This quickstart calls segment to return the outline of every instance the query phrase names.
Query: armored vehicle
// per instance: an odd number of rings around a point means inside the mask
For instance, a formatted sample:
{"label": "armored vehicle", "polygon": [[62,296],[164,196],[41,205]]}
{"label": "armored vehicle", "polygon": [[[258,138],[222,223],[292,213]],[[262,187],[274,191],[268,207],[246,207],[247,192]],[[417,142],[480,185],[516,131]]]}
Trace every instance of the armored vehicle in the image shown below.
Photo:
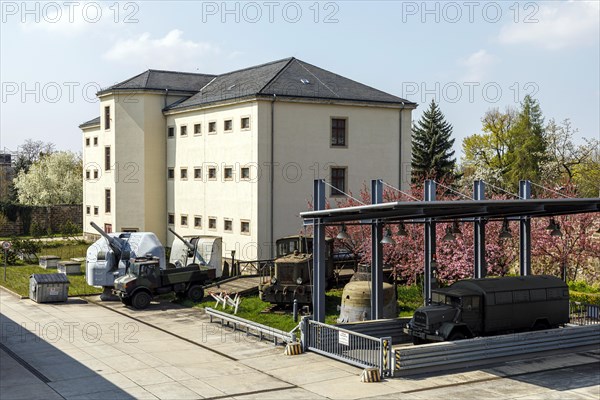
{"label": "armored vehicle", "polygon": [[545,329],[556,327],[569,322],[569,287],[560,279],[550,276],[525,276],[514,277],[474,279],[458,281],[448,287],[432,291],[432,303],[417,309],[407,326],[403,329],[405,333],[413,337],[413,343],[418,344],[428,341],[451,341],[480,336],[519,331]]}
{"label": "armored vehicle", "polygon": [[186,297],[195,302],[200,301],[204,295],[203,286],[208,280],[208,274],[206,270],[201,270],[198,264],[185,267],[164,269],[160,269],[160,261],[157,257],[147,256],[132,259],[125,275],[115,280],[113,293],[119,297],[123,304],[132,306],[137,309],[145,309],[156,295],[174,292],[180,297]]}

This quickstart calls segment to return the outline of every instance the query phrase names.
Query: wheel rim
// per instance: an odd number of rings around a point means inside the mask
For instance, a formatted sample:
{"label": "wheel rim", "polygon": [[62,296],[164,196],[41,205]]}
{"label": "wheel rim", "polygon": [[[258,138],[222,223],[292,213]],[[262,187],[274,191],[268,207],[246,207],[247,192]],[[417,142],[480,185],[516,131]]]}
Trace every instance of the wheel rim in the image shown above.
{"label": "wheel rim", "polygon": [[202,288],[198,287],[194,287],[190,289],[188,297],[192,300],[195,301],[199,301],[201,300],[203,296],[203,292]]}
{"label": "wheel rim", "polygon": [[134,301],[134,305],[138,308],[145,308],[149,305],[150,301],[150,296],[146,293],[143,292],[136,295]]}

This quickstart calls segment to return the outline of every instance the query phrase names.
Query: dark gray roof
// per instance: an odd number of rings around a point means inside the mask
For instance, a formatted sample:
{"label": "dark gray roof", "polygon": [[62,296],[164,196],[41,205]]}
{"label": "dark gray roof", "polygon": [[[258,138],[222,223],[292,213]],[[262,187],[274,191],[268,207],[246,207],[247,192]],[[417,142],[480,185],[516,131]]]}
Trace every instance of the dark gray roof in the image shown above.
{"label": "dark gray roof", "polygon": [[109,87],[98,92],[99,95],[108,92],[118,90],[128,90],[132,89],[145,90],[163,90],[167,89],[171,90],[189,92],[192,94],[198,91],[215,77],[215,75],[180,72],[172,71],[152,70],[148,70],[140,74],[117,84]]}
{"label": "dark gray roof", "polygon": [[80,125],[79,124],[79,128],[83,128],[88,127],[100,125],[100,117],[97,117],[95,118],[85,122]]}
{"label": "dark gray roof", "polygon": [[292,57],[220,75],[213,80],[198,93],[187,99],[170,106],[169,109],[182,109],[195,107],[227,100],[238,99],[253,96],[271,96],[342,101],[373,102],[400,105],[416,106],[416,104],[309,64]]}

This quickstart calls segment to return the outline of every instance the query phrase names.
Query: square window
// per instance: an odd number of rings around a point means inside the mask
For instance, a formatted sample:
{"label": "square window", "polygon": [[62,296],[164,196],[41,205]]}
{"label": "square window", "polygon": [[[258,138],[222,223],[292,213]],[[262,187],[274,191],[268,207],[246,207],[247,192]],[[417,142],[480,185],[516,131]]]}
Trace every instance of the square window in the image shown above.
{"label": "square window", "polygon": [[94,215],[98,215],[99,213],[99,207],[95,206],[94,207]]}
{"label": "square window", "polygon": [[341,192],[346,192],[346,167],[331,167],[331,186],[332,184],[331,192],[331,196],[340,196],[345,195]]}
{"label": "square window", "polygon": [[201,130],[201,124],[199,123],[195,124],[194,125],[194,134],[197,135],[201,134],[202,133]]}
{"label": "square window", "polygon": [[181,215],[180,218],[180,222],[181,226],[187,226],[188,222],[188,218],[187,215]]}
{"label": "square window", "polygon": [[202,171],[201,167],[195,167],[194,170],[194,179],[201,180],[202,178]]}
{"label": "square window", "polygon": [[86,138],[85,141],[86,148],[87,147],[91,146],[90,145],[90,138]]}
{"label": "square window", "polygon": [[228,219],[225,219],[224,222],[224,231],[228,232],[232,232],[233,228],[233,224],[232,220]]}
{"label": "square window", "polygon": [[217,132],[217,129],[216,122],[214,121],[210,122],[209,123],[208,132],[213,134]]}
{"label": "square window", "polygon": [[233,130],[233,123],[231,119],[224,121],[224,130],[225,132],[229,132]]}
{"label": "square window", "polygon": [[168,179],[174,179],[174,168],[168,168]]}
{"label": "square window", "polygon": [[331,146],[345,147],[347,145],[346,136],[346,119],[342,118],[331,118]]}
{"label": "square window", "polygon": [[209,220],[208,229],[212,230],[216,230],[217,226],[217,218],[215,217],[209,217]]}
{"label": "square window", "polygon": [[94,137],[93,140],[93,145],[96,146],[98,145],[98,137]]}
{"label": "square window", "polygon": [[86,214],[89,215],[90,215],[91,211],[91,207],[90,206],[86,206]]}
{"label": "square window", "polygon": [[94,170],[94,171],[93,175],[94,179],[98,179],[98,170]]}
{"label": "square window", "polygon": [[169,126],[167,131],[167,135],[169,138],[173,138],[174,136],[175,128],[173,126]]}
{"label": "square window", "polygon": [[183,180],[187,180],[188,177],[187,172],[187,168],[181,168],[180,171],[180,179]]}
{"label": "square window", "polygon": [[233,178],[233,168],[231,167],[225,167],[224,170],[224,179],[227,180],[232,180]]}
{"label": "square window", "polygon": [[211,180],[216,180],[216,168],[214,167],[210,167],[208,170],[208,179]]}
{"label": "square window", "polygon": [[185,125],[181,126],[180,127],[180,136],[187,136],[187,126]]}
{"label": "square window", "polygon": [[168,224],[170,225],[174,225],[175,221],[175,215],[173,213],[169,213],[168,216]]}
{"label": "square window", "polygon": [[90,170],[86,170],[85,175],[86,180],[90,179]]}
{"label": "square window", "polygon": [[250,117],[242,117],[240,121],[240,125],[242,130],[246,130],[250,129]]}
{"label": "square window", "polygon": [[240,224],[240,232],[243,234],[250,234],[250,222],[248,221],[242,220]]}
{"label": "square window", "polygon": [[202,228],[202,218],[199,216],[195,216],[194,219],[194,227],[200,229]]}
{"label": "square window", "polygon": [[250,178],[250,168],[248,167],[242,167],[241,170],[241,179],[245,180],[249,180]]}

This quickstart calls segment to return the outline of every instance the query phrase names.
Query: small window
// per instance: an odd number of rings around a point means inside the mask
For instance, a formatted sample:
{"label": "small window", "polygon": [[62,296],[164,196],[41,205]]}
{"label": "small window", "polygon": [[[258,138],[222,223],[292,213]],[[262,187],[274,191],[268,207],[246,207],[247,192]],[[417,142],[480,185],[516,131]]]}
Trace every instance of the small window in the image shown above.
{"label": "small window", "polygon": [[331,118],[331,145],[334,146],[344,147],[347,145],[346,136],[346,119],[338,118]]}
{"label": "small window", "polygon": [[91,175],[90,170],[86,170],[85,175],[86,180],[89,180]]}
{"label": "small window", "polygon": [[194,170],[194,179],[199,180],[203,179],[202,178],[202,171],[201,167],[195,167]]}
{"label": "small window", "polygon": [[194,219],[194,227],[200,229],[202,228],[202,217],[198,216],[195,216]]}
{"label": "small window", "polygon": [[509,291],[505,291],[507,292],[499,292],[495,293],[495,300],[496,304],[509,304],[513,303],[513,293]]}
{"label": "small window", "polygon": [[250,233],[250,222],[248,221],[242,220],[240,224],[240,230],[241,234],[244,234],[249,235]]}
{"label": "small window", "polygon": [[546,301],[546,289],[532,289],[534,290],[530,290],[530,295],[531,301]]}
{"label": "small window", "polygon": [[168,216],[168,224],[170,225],[174,225],[175,221],[175,215],[173,213],[169,213]]}
{"label": "small window", "polygon": [[195,124],[194,125],[194,135],[200,135],[202,133],[201,128],[201,124],[199,123]]}
{"label": "small window", "polygon": [[216,168],[214,167],[210,167],[208,170],[208,179],[211,180],[216,180]]}
{"label": "small window", "polygon": [[241,130],[246,130],[250,129],[250,118],[248,117],[242,117],[240,121]]}
{"label": "small window", "polygon": [[520,303],[529,302],[530,300],[530,294],[529,290],[516,290],[518,291],[514,291],[513,296],[515,304],[516,303]]}
{"label": "small window", "polygon": [[232,220],[228,219],[225,219],[224,222],[224,231],[227,232],[232,232],[233,228],[233,224]]}
{"label": "small window", "polygon": [[109,189],[105,189],[105,213],[110,213],[111,211],[111,190]]}
{"label": "small window", "polygon": [[250,178],[250,168],[248,167],[242,167],[241,170],[241,174],[240,172],[241,179],[245,180],[249,180]]}
{"label": "small window", "polygon": [[341,192],[346,192],[346,168],[342,167],[331,167],[331,186],[332,184],[331,192],[331,196],[340,196],[345,195]]}
{"label": "small window", "polygon": [[187,168],[181,168],[180,171],[180,179],[183,180],[187,180],[188,177],[187,170],[188,172]]}
{"label": "small window", "polygon": [[106,146],[105,149],[105,170],[108,171],[111,169],[111,161],[110,146]]}
{"label": "small window", "polygon": [[217,132],[217,129],[216,122],[214,121],[210,122],[209,123],[208,132],[209,134],[213,134]]}
{"label": "small window", "polygon": [[96,146],[98,145],[98,137],[94,137],[93,140],[93,145]]}
{"label": "small window", "polygon": [[91,211],[91,207],[90,206],[86,206],[86,214],[89,215],[90,215]]}
{"label": "small window", "polygon": [[109,130],[111,128],[110,107],[111,106],[105,106],[104,111],[105,111],[104,116],[104,120],[105,130]]}
{"label": "small window", "polygon": [[185,125],[181,126],[180,127],[180,136],[187,136],[187,126]]}
{"label": "small window", "polygon": [[98,215],[99,213],[99,208],[98,206],[94,206],[94,215]]}
{"label": "small window", "polygon": [[233,123],[231,119],[229,119],[224,121],[224,131],[227,132],[231,132],[233,129]]}
{"label": "small window", "polygon": [[208,229],[212,230],[216,230],[217,226],[217,218],[215,217],[209,217]]}
{"label": "small window", "polygon": [[86,138],[85,141],[86,148],[87,147],[91,146],[90,145],[90,138]]}
{"label": "small window", "polygon": [[224,179],[227,180],[232,180],[233,178],[233,168],[231,167],[225,167],[224,170]]}
{"label": "small window", "polygon": [[174,136],[175,128],[173,126],[169,126],[167,130],[167,135],[169,138],[173,138]]}
{"label": "small window", "polygon": [[181,215],[180,218],[180,222],[181,226],[187,226],[188,224],[188,216],[186,215]]}
{"label": "small window", "polygon": [[98,170],[94,170],[94,171],[93,175],[94,179],[98,179]]}
{"label": "small window", "polygon": [[174,179],[174,168],[168,168],[168,179]]}

